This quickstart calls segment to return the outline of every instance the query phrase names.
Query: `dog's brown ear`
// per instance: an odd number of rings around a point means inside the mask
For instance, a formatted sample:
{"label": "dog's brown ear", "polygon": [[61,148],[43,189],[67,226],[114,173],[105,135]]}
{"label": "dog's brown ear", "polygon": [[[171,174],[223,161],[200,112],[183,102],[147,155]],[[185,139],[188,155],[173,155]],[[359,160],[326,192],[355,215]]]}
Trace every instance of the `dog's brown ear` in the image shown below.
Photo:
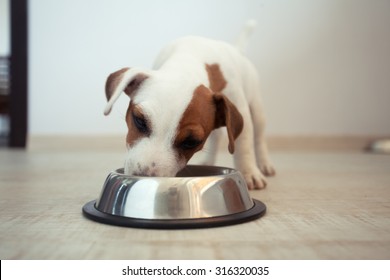
{"label": "dog's brown ear", "polygon": [[229,142],[228,149],[231,154],[235,153],[234,152],[234,142],[238,137],[242,131],[244,123],[242,116],[236,107],[226,96],[221,93],[214,93],[214,99],[216,106],[215,128],[220,128],[218,127],[226,126],[228,135]]}
{"label": "dog's brown ear", "polygon": [[105,89],[106,97],[108,102],[104,111],[104,114],[107,115],[109,114],[114,104],[121,94],[124,91],[131,99],[134,94],[141,84],[149,76],[139,69],[129,68],[124,68],[117,71],[109,75],[106,82]]}

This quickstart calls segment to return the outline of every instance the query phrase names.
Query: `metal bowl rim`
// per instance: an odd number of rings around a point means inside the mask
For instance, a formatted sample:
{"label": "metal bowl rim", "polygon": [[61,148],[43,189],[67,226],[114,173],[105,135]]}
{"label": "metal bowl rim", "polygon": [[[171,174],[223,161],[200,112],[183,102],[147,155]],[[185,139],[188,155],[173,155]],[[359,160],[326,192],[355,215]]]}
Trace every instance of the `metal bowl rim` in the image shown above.
{"label": "metal bowl rim", "polygon": [[232,176],[239,174],[241,174],[240,171],[230,167],[215,166],[203,165],[188,165],[178,172],[179,173],[184,170],[188,168],[209,168],[215,170],[224,170],[228,172],[226,174],[218,173],[208,175],[194,176],[174,176],[170,177],[158,176],[151,176],[153,177],[147,176],[132,175],[126,174],[124,172],[124,168],[119,168],[112,171],[109,173],[112,174],[117,175],[125,178],[144,179],[149,179],[151,178],[159,180],[172,180],[186,178],[190,179],[195,178],[219,177]]}

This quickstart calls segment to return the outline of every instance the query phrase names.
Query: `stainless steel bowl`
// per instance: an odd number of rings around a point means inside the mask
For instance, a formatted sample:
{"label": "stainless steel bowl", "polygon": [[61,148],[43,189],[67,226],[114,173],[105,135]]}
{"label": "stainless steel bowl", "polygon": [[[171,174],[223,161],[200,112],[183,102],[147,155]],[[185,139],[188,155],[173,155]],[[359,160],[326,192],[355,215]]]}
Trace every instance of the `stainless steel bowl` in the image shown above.
{"label": "stainless steel bowl", "polygon": [[227,225],[239,223],[258,218],[266,212],[266,206],[260,201],[251,199],[245,181],[240,172],[230,168],[222,167],[189,165],[174,177],[145,177],[124,175],[123,169],[119,169],[109,174],[104,184],[99,198],[86,204],[83,208],[83,212],[86,217],[99,222],[122,226],[153,228],[192,228]]}

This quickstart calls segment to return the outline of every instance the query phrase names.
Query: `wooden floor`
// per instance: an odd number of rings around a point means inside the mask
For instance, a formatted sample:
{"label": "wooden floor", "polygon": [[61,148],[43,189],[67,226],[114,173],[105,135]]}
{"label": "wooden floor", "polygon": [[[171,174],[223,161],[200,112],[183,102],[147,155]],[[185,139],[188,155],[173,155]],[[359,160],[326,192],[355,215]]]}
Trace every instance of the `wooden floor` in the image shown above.
{"label": "wooden floor", "polygon": [[[268,208],[266,215],[258,220],[239,225],[216,228],[191,230],[151,230],[115,227],[94,222],[83,217],[81,210],[83,205],[99,195],[103,182],[108,172],[120,166],[124,158],[122,139],[110,138],[34,138],[28,151],[0,149],[0,259],[390,259],[390,156],[364,153],[357,149],[356,141],[339,141],[339,145],[329,144],[329,138],[322,144],[310,145],[297,141],[300,145],[271,145],[271,155],[277,170],[277,176],[269,180],[269,186],[263,191],[250,191],[253,197],[264,202]],[[232,165],[230,156],[224,152],[217,161],[222,165]]]}

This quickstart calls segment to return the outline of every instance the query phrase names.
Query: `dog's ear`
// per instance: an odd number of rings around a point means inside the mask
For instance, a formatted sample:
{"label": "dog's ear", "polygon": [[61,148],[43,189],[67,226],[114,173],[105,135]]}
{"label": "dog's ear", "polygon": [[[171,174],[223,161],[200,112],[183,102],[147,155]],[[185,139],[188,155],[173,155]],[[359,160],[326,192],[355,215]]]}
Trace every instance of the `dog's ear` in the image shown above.
{"label": "dog's ear", "polygon": [[104,112],[105,116],[109,114],[114,104],[122,93],[123,91],[131,98],[134,94],[141,84],[149,76],[145,72],[138,69],[132,68],[124,68],[109,75],[107,79],[105,87],[105,91],[108,102],[105,108]]}
{"label": "dog's ear", "polygon": [[234,152],[234,142],[238,137],[242,131],[244,124],[243,118],[242,116],[236,107],[226,96],[221,93],[214,93],[214,99],[216,106],[215,129],[223,126],[227,127],[228,138],[229,142],[228,149],[231,154],[235,153]]}

